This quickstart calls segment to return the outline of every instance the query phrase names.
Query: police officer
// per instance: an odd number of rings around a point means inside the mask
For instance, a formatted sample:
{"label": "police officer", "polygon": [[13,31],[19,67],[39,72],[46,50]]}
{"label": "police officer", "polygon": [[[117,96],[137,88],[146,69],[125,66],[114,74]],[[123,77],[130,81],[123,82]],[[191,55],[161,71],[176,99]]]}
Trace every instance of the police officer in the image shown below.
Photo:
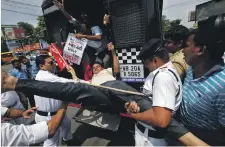
{"label": "police officer", "polygon": [[[149,69],[150,73],[146,79],[143,88],[143,93],[149,96],[153,103],[152,108],[142,113],[139,113],[139,109],[136,109],[137,106],[135,102],[126,103],[126,107],[129,114],[130,113],[133,118],[137,120],[135,127],[135,138],[136,146],[163,146],[168,144],[164,139],[164,135],[163,131],[169,124],[173,115],[179,107],[182,100],[182,84],[178,73],[173,65],[169,60],[168,54],[161,45],[160,39],[151,39],[148,43],[144,45],[138,57],[140,59],[144,62],[145,67]],[[156,125],[156,128],[151,127]]]}

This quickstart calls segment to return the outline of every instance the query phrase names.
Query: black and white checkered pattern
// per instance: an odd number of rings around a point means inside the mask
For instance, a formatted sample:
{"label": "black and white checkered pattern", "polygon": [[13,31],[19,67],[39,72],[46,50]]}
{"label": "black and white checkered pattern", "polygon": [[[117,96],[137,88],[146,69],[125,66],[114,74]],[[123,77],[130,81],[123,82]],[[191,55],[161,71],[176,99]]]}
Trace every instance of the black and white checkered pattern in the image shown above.
{"label": "black and white checkered pattern", "polygon": [[127,49],[121,49],[117,50],[117,54],[119,61],[120,64],[134,64],[141,63],[141,60],[137,60],[137,56],[140,52],[140,48],[129,48]]}

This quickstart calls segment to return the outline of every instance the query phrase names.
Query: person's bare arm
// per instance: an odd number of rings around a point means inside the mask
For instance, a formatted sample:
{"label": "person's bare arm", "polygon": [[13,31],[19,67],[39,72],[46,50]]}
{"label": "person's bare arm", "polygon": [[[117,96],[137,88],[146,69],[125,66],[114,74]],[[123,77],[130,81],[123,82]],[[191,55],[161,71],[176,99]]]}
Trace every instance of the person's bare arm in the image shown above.
{"label": "person's bare arm", "polygon": [[83,38],[85,38],[91,40],[101,40],[101,35],[86,35],[80,34],[76,34],[75,36],[80,39]]}
{"label": "person's bare arm", "polygon": [[167,127],[169,124],[171,120],[172,116],[172,111],[166,108],[160,107],[153,107],[153,108],[141,113],[131,113],[131,116],[135,119],[139,121],[142,121],[147,123],[150,124],[163,128]]}
{"label": "person's bare arm", "polygon": [[62,105],[61,109],[57,111],[56,115],[52,117],[52,118],[48,123],[49,135],[49,139],[50,137],[51,139],[52,135],[53,137],[58,128],[61,122],[61,121],[63,118],[66,112],[66,109],[67,105],[63,104]]}
{"label": "person's bare arm", "polygon": [[62,0],[62,4],[64,7],[64,0]]}
{"label": "person's bare arm", "polygon": [[114,75],[118,74],[119,72],[120,74],[120,66],[119,61],[116,54],[114,45],[113,45],[111,41],[108,45],[108,49],[112,52],[113,63]]}
{"label": "person's bare arm", "polygon": [[32,107],[32,108],[25,111],[18,109],[11,108],[7,110],[6,114],[5,115],[6,117],[13,118],[23,117],[26,118],[30,118],[30,114],[34,112],[36,109],[37,111],[37,107]]}
{"label": "person's bare arm", "polygon": [[64,1],[62,1],[62,4],[59,2],[55,0],[54,2],[53,0],[53,2],[59,9],[70,22],[75,25],[79,25],[82,23],[80,21],[74,18],[65,10],[63,5],[64,3]]}
{"label": "person's bare arm", "polygon": [[185,145],[188,146],[210,146],[208,144],[198,138],[193,134],[190,132],[188,132],[188,133],[179,138],[179,141]]}
{"label": "person's bare arm", "polygon": [[68,72],[71,73],[73,79],[75,80],[79,79],[78,78],[75,71],[72,67],[68,65],[67,67],[66,67]]}

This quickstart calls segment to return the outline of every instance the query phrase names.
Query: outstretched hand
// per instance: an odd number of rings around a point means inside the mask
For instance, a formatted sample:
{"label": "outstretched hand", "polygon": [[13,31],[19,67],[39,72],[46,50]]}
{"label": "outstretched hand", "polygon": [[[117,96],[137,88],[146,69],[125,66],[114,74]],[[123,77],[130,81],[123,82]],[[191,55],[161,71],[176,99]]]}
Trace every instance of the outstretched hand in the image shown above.
{"label": "outstretched hand", "polygon": [[77,78],[75,70],[70,66],[68,64],[66,67],[68,72],[71,73],[72,76],[74,80],[75,79]]}
{"label": "outstretched hand", "polygon": [[74,35],[76,36],[75,37],[79,39],[84,38],[84,35],[78,33]]}

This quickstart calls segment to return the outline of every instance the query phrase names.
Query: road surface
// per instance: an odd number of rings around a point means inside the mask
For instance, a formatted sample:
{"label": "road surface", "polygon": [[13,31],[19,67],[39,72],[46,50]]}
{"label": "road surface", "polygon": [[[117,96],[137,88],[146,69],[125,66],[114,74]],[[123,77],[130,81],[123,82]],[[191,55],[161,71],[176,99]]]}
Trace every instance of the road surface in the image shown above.
{"label": "road surface", "polygon": [[[119,131],[115,132],[94,127],[90,125],[80,123],[76,121],[73,118],[79,109],[74,107],[68,106],[67,115],[71,121],[71,130],[73,134],[74,138],[74,141],[75,145],[80,146],[78,145],[87,146],[133,146],[135,145],[133,135],[125,128],[132,128],[134,124],[130,123],[129,119],[122,119],[120,124]],[[7,72],[12,69],[11,63],[10,65],[5,65],[1,68]]]}

